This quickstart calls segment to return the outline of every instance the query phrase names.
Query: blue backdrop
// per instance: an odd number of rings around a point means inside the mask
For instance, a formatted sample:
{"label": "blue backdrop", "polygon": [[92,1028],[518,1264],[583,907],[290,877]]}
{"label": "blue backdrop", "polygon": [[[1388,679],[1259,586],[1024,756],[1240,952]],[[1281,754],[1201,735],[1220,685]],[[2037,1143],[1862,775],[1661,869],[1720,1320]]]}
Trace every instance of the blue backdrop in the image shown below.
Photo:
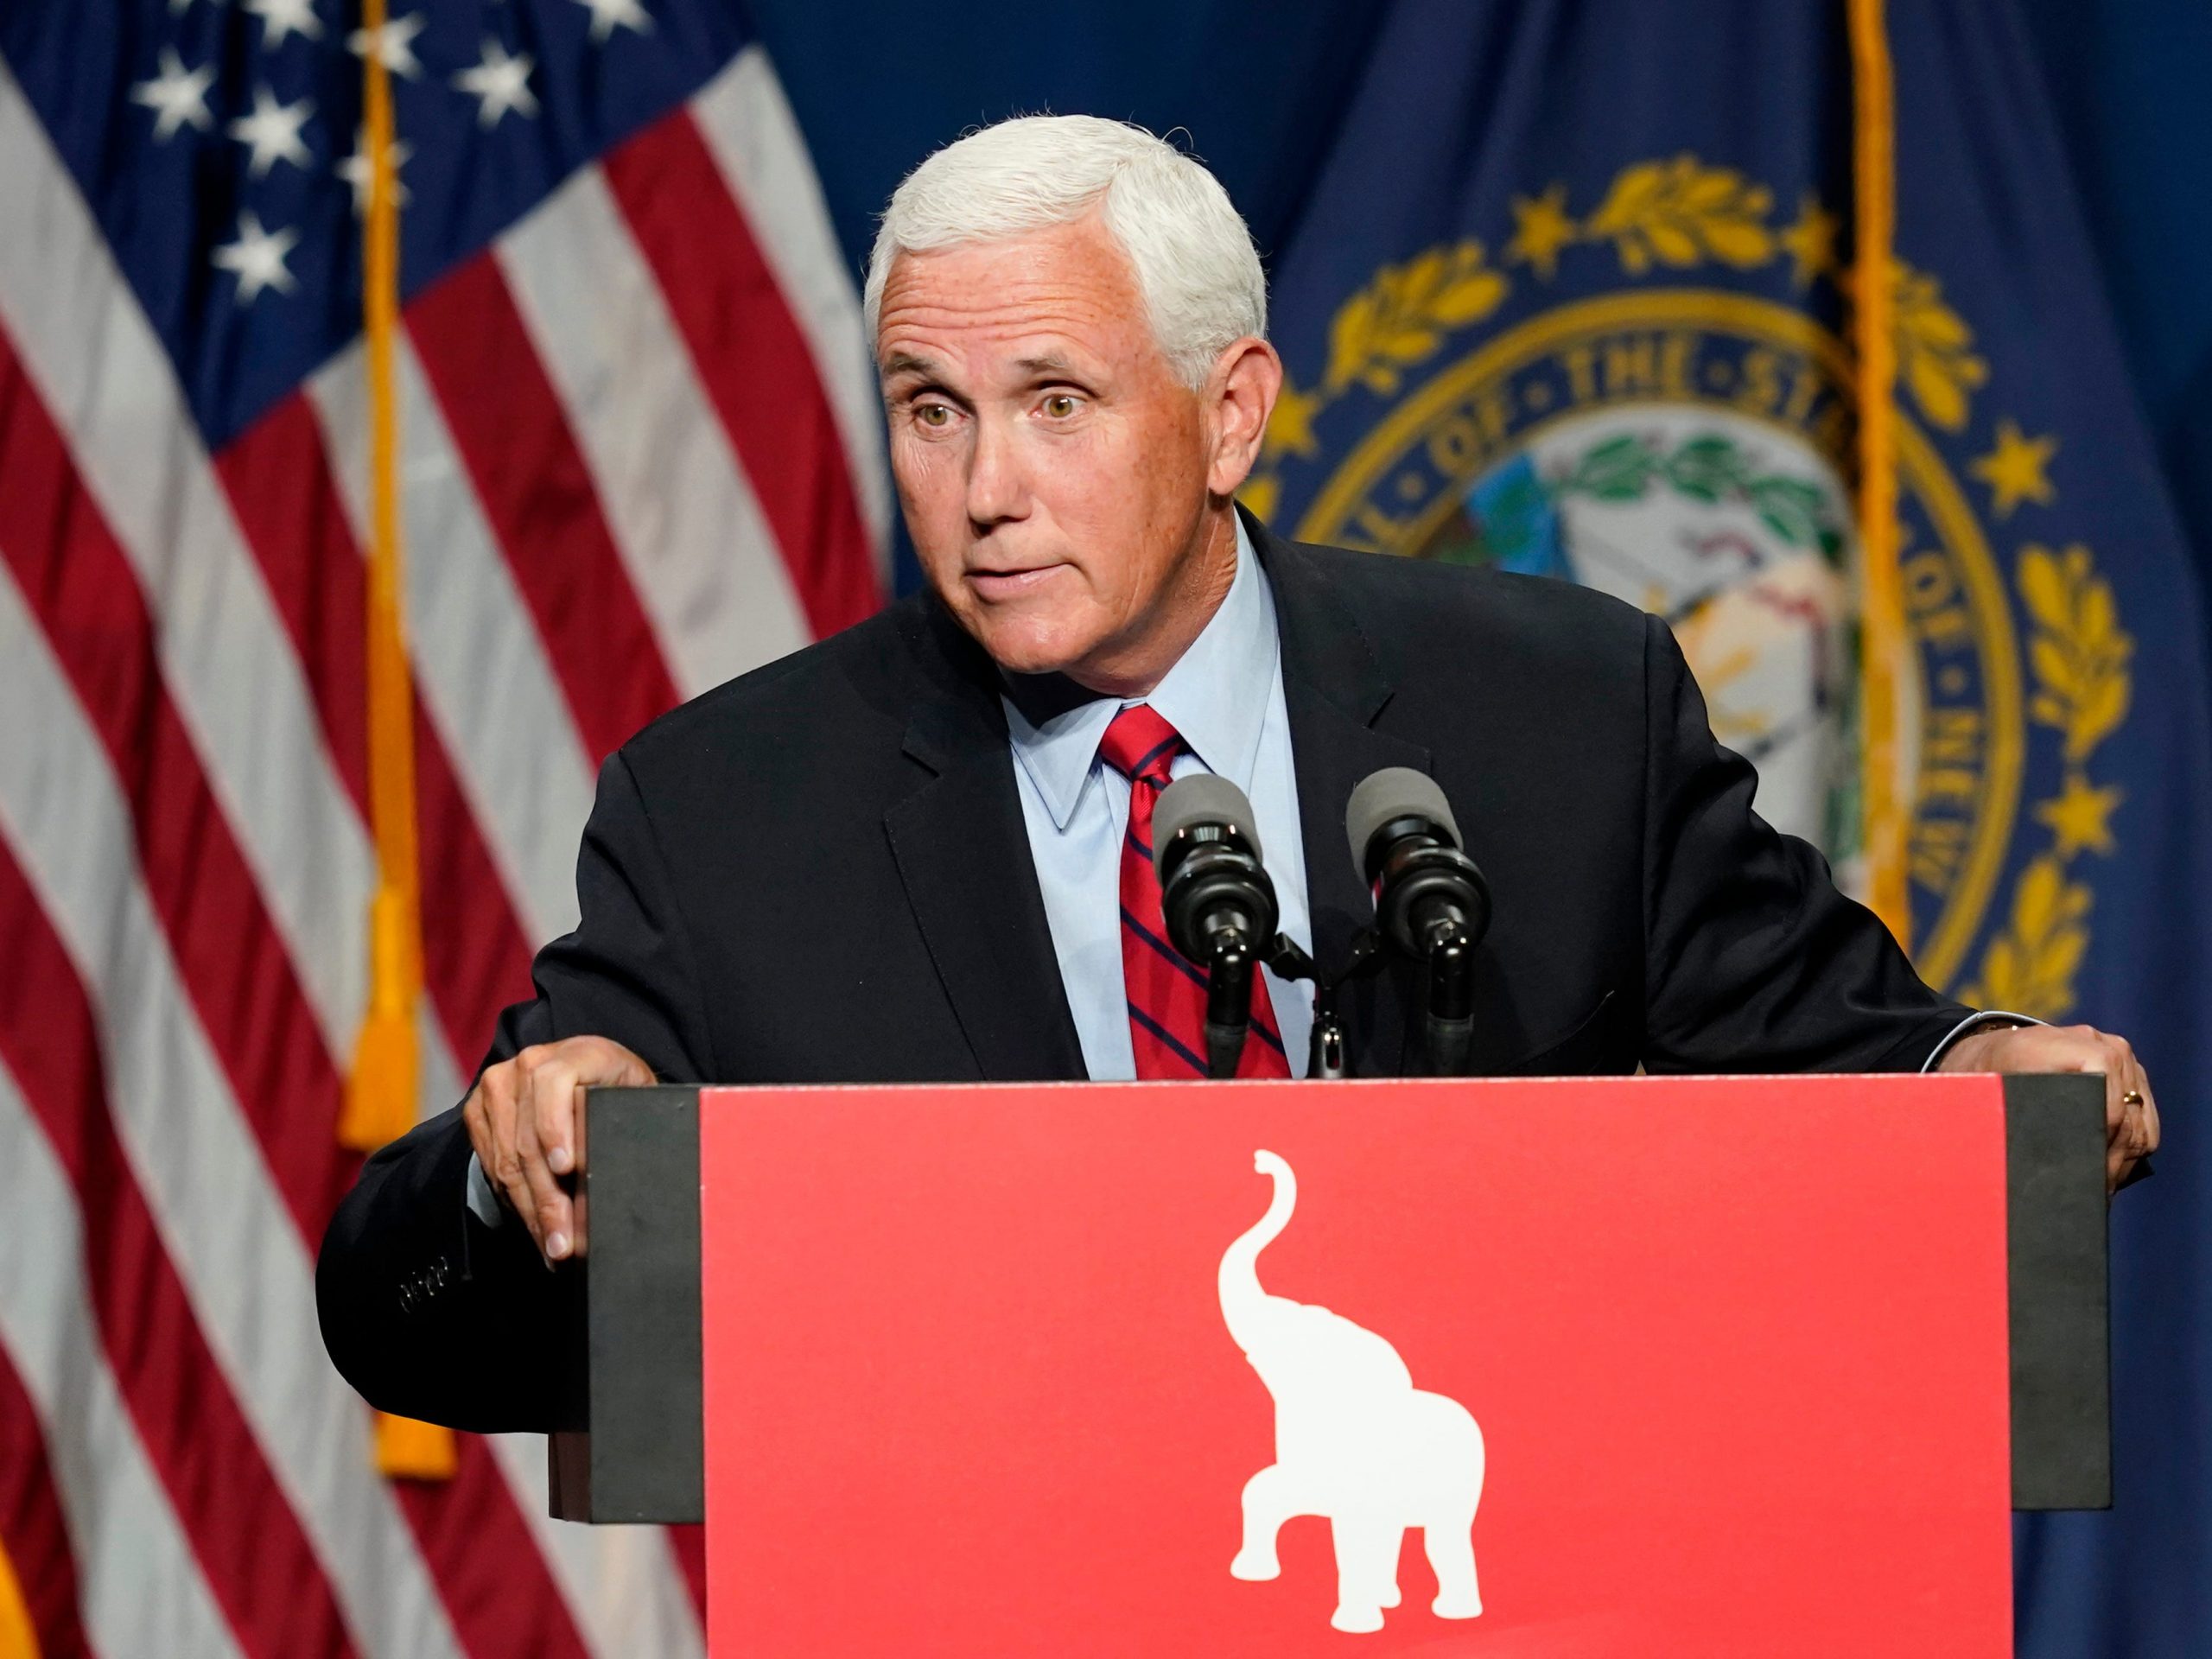
{"label": "blue backdrop", "polygon": [[2188,527],[2201,580],[2212,576],[2212,213],[2203,210],[2212,176],[2212,9],[2197,0],[2144,0],[2085,5],[2079,0],[2024,0],[2023,9],[2126,355],[2131,375],[2176,505]]}
{"label": "blue backdrop", "polygon": [[[2212,1249],[2202,1201],[2212,1159],[2194,1128],[2212,970],[2202,845],[2209,822],[2202,580],[2212,568],[2212,217],[2201,210],[2212,167],[2212,10],[2194,0],[2086,8],[2070,0],[1994,0],[1974,8],[1891,0],[1900,103],[1900,257],[1928,277],[1924,379],[1902,397],[1974,513],[2021,649],[2020,809],[1949,982],[1959,991],[2016,987],[2135,1038],[2161,1088],[2169,1138],[2158,1177],[2116,1212],[2118,1508],[2024,1525],[2020,1547],[2021,1650],[2051,1656],[2212,1653],[2212,1322],[2199,1289]],[[883,0],[845,0],[834,22],[800,0],[754,0],[762,31],[810,142],[848,255],[861,263],[883,199],[916,159],[969,126],[1023,111],[1090,111],[1185,130],[1248,216],[1276,281],[1278,338],[1301,389],[1328,379],[1330,327],[1344,303],[1387,267],[1474,237],[1501,270],[1524,202],[1557,181],[1586,244],[1624,167],[1688,150],[1769,188],[1777,239],[1808,192],[1840,201],[1840,3],[1527,0],[1527,3],[1135,3],[1067,10],[982,0],[940,16]],[[1278,454],[1279,523],[1295,527],[1366,422],[1382,419],[1407,387],[1349,385],[1318,416],[1313,454]],[[1469,344],[1541,317],[1541,303],[1635,289],[1623,254],[1572,245],[1547,299],[1523,245],[1515,290],[1466,329]],[[1778,251],[1730,264],[1713,245],[1700,257],[1733,292],[1833,323],[1836,296],[1796,282]],[[2126,706],[2103,727],[2088,697],[2124,678]],[[1908,500],[1908,533],[1940,540],[1939,523]],[[1942,922],[1941,893],[1915,889],[1923,928]],[[1443,349],[1406,367],[1407,386],[1455,355]],[[2010,506],[1982,465],[2012,466]],[[2057,441],[2046,467],[2020,443]]]}

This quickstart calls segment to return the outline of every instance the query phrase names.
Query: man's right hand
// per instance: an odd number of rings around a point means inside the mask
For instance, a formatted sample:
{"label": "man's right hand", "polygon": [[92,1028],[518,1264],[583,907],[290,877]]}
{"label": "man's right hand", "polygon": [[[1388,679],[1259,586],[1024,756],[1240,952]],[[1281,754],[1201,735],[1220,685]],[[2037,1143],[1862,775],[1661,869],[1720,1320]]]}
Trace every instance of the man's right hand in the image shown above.
{"label": "man's right hand", "polygon": [[658,1079],[641,1058],[610,1039],[580,1036],[530,1048],[484,1071],[463,1105],[463,1116],[476,1156],[496,1192],[529,1232],[548,1264],[585,1253],[585,1215],[569,1191],[585,1160],[582,1090],[596,1085],[651,1085]]}

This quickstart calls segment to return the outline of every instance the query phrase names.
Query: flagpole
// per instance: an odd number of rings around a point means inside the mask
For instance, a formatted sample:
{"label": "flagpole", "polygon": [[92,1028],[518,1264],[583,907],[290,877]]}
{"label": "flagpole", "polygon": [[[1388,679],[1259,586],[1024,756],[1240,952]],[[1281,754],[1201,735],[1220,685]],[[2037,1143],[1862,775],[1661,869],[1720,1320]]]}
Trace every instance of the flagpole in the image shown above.
{"label": "flagpole", "polygon": [[1854,225],[1853,327],[1858,376],[1859,512],[1861,556],[1861,780],[1862,837],[1870,906],[1908,951],[1911,945],[1907,864],[1909,810],[1899,780],[1903,707],[1898,688],[1908,647],[1900,586],[1893,390],[1896,371],[1892,325],[1895,170],[1892,82],[1882,0],[1847,0],[1853,73]]}
{"label": "flagpole", "polygon": [[[407,1132],[416,1122],[420,1071],[416,1021],[421,994],[420,912],[410,676],[404,630],[404,586],[399,504],[398,425],[394,365],[399,307],[397,207],[392,158],[395,124],[390,78],[379,40],[388,17],[385,0],[364,0],[365,135],[370,181],[364,238],[365,353],[370,405],[370,539],[366,613],[366,695],[371,824],[377,853],[378,886],[371,905],[371,1002],[358,1041],[339,1134],[347,1146],[369,1151]],[[454,1474],[458,1453],[451,1430],[379,1412],[376,1421],[376,1456],[379,1471],[389,1477],[436,1479]]]}

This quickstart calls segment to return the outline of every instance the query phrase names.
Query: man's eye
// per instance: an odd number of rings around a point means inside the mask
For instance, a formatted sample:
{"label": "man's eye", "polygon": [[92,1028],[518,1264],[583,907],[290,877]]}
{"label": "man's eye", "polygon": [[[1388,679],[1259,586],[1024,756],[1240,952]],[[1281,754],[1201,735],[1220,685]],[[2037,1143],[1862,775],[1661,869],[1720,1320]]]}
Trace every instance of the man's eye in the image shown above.
{"label": "man's eye", "polygon": [[914,417],[925,427],[940,429],[950,423],[951,410],[943,404],[931,403],[917,405]]}
{"label": "man's eye", "polygon": [[1065,419],[1073,415],[1080,406],[1079,400],[1071,394],[1052,394],[1044,400],[1042,406],[1048,416],[1056,419]]}

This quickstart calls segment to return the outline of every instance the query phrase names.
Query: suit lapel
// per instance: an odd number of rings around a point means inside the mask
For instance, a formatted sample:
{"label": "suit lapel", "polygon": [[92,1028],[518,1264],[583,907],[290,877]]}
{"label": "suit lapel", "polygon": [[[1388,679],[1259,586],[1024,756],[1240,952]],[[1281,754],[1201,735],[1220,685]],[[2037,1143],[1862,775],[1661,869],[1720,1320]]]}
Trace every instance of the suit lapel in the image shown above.
{"label": "suit lapel", "polygon": [[[1346,962],[1352,937],[1374,919],[1372,899],[1352,862],[1344,826],[1344,811],[1353,786],[1374,771],[1394,766],[1428,771],[1430,751],[1375,728],[1395,688],[1385,660],[1350,611],[1302,553],[1248,518],[1247,524],[1270,581],[1276,607],[1286,703],[1291,728],[1315,957],[1331,972]],[[1406,1010],[1417,976],[1408,964],[1395,963],[1382,975],[1347,988],[1338,1004],[1357,1071],[1403,1075],[1408,1052]]]}
{"label": "suit lapel", "polygon": [[886,812],[886,830],[909,903],[982,1077],[995,1081],[1080,1080],[1086,1075],[1020,811],[1006,728],[987,659],[948,619],[931,606],[924,637],[914,641],[931,679],[904,742],[920,783]]}

